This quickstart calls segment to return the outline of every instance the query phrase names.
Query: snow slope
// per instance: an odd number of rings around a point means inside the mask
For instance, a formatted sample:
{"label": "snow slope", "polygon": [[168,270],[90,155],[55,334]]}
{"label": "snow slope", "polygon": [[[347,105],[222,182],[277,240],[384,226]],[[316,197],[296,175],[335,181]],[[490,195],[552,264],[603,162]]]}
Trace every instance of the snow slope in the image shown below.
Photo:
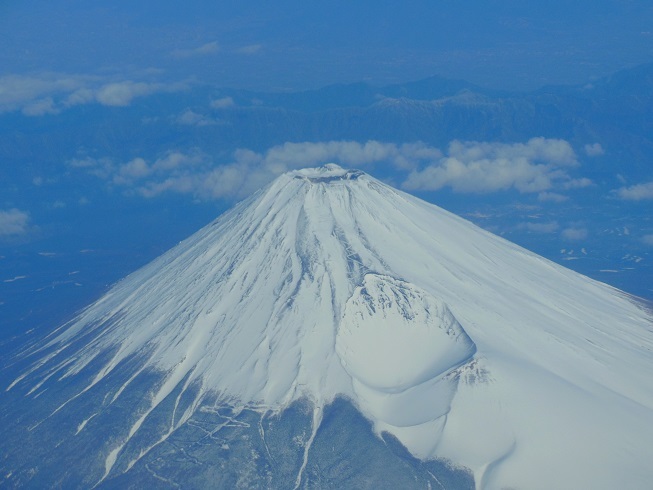
{"label": "snow slope", "polygon": [[[365,174],[331,165],[287,173],[159,258],[117,284],[106,295],[27,354],[34,364],[9,386],[34,397],[45,383],[71,381],[92,366],[101,366],[73,398],[53,409],[61,412],[74,398],[81,397],[126,365],[137,366],[128,380],[105,395],[106,408],[120,398],[141,372],[166,373],[145,411],[116,433],[117,441],[105,456],[104,478],[111,474],[122,451],[158,405],[175,393],[177,397],[172,423],[158,443],[186,422],[209,396],[277,411],[306,396],[314,402],[313,436],[319,427],[322,408],[340,394],[351,399],[378,430],[391,432],[418,458],[446,458],[473,469],[478,488],[647,488],[653,477],[653,323],[650,314],[624,293],[573,272],[491,234],[439,208],[394,189]],[[178,409],[180,394],[192,387],[194,402]],[[78,432],[84,431],[91,413],[78,420]]]}

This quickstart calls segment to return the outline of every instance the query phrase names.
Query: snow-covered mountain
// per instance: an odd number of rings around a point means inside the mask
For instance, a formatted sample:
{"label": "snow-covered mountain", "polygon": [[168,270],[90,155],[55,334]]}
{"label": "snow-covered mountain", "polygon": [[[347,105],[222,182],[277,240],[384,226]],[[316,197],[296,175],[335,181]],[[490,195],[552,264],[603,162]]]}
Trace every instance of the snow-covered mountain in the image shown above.
{"label": "snow-covered mountain", "polygon": [[[186,486],[301,487],[328,487],[339,481],[355,487],[406,485],[436,488],[647,488],[653,477],[653,318],[638,300],[537,256],[435,206],[398,191],[365,174],[331,165],[289,172],[142,269],[124,279],[65,326],[13,358],[7,371],[16,372],[3,395],[2,423],[5,443],[0,461],[0,477],[13,486]],[[384,464],[369,475],[361,465],[372,465],[372,456]],[[378,437],[364,438],[367,422]],[[391,480],[404,471],[407,481]]]}

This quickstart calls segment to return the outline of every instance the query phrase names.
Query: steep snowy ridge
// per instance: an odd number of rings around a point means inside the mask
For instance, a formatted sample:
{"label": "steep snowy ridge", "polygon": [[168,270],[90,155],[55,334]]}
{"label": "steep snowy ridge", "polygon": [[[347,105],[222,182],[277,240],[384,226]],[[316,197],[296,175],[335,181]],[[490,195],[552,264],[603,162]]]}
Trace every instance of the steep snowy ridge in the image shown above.
{"label": "steep snowy ridge", "polygon": [[[369,274],[347,302],[338,330],[336,347],[344,367],[355,380],[367,386],[386,393],[396,393],[421,384],[469,360],[475,351],[475,346],[444,304],[426,293],[409,284],[387,277]],[[395,356],[397,352],[410,353],[410,361]]]}
{"label": "steep snowy ridge", "polygon": [[[147,406],[121,428],[105,457],[104,478],[128,469],[184,423],[209,399],[278,411],[305,397],[315,403],[313,438],[319,426],[322,407],[340,395],[351,399],[374,424],[376,430],[392,432],[417,458],[444,458],[473,469],[479,488],[644,488],[653,478],[653,319],[628,295],[566,269],[491,234],[439,208],[391,188],[364,173],[331,165],[287,173],[153,262],[119,282],[106,295],[27,354],[33,365],[8,387],[34,397],[64,381],[78,377],[89,381],[55,413],[121,372],[125,381],[105,394],[102,411],[128,393],[133,382],[148,372],[161,375]],[[171,426],[128,461],[122,461],[127,446],[160,404],[175,399]],[[74,423],[78,433],[87,430],[91,412]],[[182,402],[184,393],[191,394],[192,402]]]}

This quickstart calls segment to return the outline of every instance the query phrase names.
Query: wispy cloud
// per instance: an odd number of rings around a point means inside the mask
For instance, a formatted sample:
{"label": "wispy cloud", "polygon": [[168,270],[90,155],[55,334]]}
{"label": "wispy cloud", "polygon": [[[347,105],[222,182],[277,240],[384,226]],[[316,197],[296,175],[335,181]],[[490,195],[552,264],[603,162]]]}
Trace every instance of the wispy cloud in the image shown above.
{"label": "wispy cloud", "polygon": [[261,51],[263,45],[259,44],[253,44],[251,45],[244,46],[242,47],[237,49],[236,52],[242,54],[248,55],[252,55],[256,54]]}
{"label": "wispy cloud", "polygon": [[585,154],[590,157],[592,157],[601,156],[605,154],[605,151],[600,143],[595,143],[591,144],[586,144],[584,147]]}
{"label": "wispy cloud", "polygon": [[[127,162],[117,162],[107,157],[100,158],[86,157],[70,159],[67,163],[69,167],[80,170],[105,180],[111,184],[124,187],[133,188],[150,185],[154,182],[164,179],[176,178],[191,173],[201,174],[203,169],[210,165],[210,161],[207,156],[198,150],[192,150],[188,152],[170,151],[150,163],[142,157],[137,157]],[[140,191],[145,187],[141,187]]]}
{"label": "wispy cloud", "polygon": [[575,189],[585,188],[594,185],[593,181],[588,178],[579,178],[575,179],[569,179],[560,183],[561,188],[566,190]]}
{"label": "wispy cloud", "polygon": [[134,158],[134,159],[126,163],[119,165],[115,170],[112,181],[116,184],[121,185],[130,185],[134,182],[148,176],[152,173],[152,169],[143,158]]}
{"label": "wispy cloud", "polygon": [[104,85],[95,92],[95,100],[102,105],[111,106],[128,106],[134,98],[150,95],[157,92],[165,91],[165,86],[161,84],[127,81],[112,83]]}
{"label": "wispy cloud", "polygon": [[5,210],[0,210],[0,238],[24,235],[29,231],[29,226],[30,218],[29,213],[15,208]]}
{"label": "wispy cloud", "polygon": [[194,48],[186,49],[176,49],[171,52],[171,56],[175,58],[181,59],[211,55],[216,53],[220,51],[220,47],[217,41],[213,41],[202,45],[198,47]]}
{"label": "wispy cloud", "polygon": [[114,169],[114,164],[111,159],[107,157],[99,158],[95,158],[86,156],[88,157],[74,158],[67,162],[70,167],[78,169],[82,169],[86,172],[97,177],[105,179],[110,177],[113,173]]}
{"label": "wispy cloud", "polygon": [[41,116],[49,114],[57,114],[73,106],[95,103],[108,106],[129,106],[135,98],[147,96],[155,93],[180,91],[186,89],[186,84],[180,83],[169,84],[126,80],[107,80],[101,77],[93,76],[50,74],[43,74],[36,76],[9,75],[0,77],[0,113],[21,110],[26,116]]}
{"label": "wispy cloud", "polygon": [[559,203],[567,201],[569,197],[558,193],[548,192],[542,192],[538,194],[538,200],[541,202],[550,202]]}
{"label": "wispy cloud", "polygon": [[648,235],[644,235],[641,240],[644,244],[651,246],[653,246],[653,234],[646,234]]}
{"label": "wispy cloud", "polygon": [[46,98],[40,99],[27,103],[22,109],[23,114],[30,116],[41,116],[47,114],[57,114],[61,111],[55,105],[54,101],[51,96]]}
{"label": "wispy cloud", "polygon": [[590,179],[574,180],[569,176],[568,169],[578,166],[576,155],[569,142],[557,139],[534,138],[525,143],[516,143],[512,144],[485,142],[465,142],[455,141],[450,144],[446,155],[437,161],[420,170],[413,171],[404,182],[404,188],[411,190],[438,190],[447,186],[459,193],[481,193],[515,189],[522,193],[547,191],[558,185],[572,187],[585,186],[591,183]]}
{"label": "wispy cloud", "polygon": [[550,222],[541,223],[535,222],[529,222],[523,223],[518,227],[532,232],[539,233],[547,234],[555,232],[559,229],[559,224],[555,221]]}
{"label": "wispy cloud", "polygon": [[577,241],[586,239],[588,235],[588,230],[583,227],[569,227],[562,230],[561,235],[563,239],[570,241]]}
{"label": "wispy cloud", "polygon": [[187,109],[177,117],[177,123],[183,125],[196,126],[200,127],[205,126],[217,125],[217,121],[207,116],[195,112],[190,109]]}
{"label": "wispy cloud", "polygon": [[235,106],[235,103],[232,97],[223,97],[218,99],[212,100],[210,104],[210,107],[214,109],[222,109]]}
{"label": "wispy cloud", "polygon": [[81,88],[86,84],[94,81],[88,77],[51,74],[44,74],[39,76],[8,75],[0,76],[0,112],[19,110],[36,103],[46,101],[50,98],[60,94],[69,94]]}
{"label": "wispy cloud", "polygon": [[264,165],[277,169],[290,169],[318,165],[333,161],[345,166],[365,166],[376,163],[388,163],[399,169],[408,170],[416,168],[421,162],[433,160],[442,156],[441,150],[422,143],[412,143],[404,144],[384,143],[371,140],[364,143],[352,141],[334,141],[314,143],[310,142],[298,143],[287,143],[269,149],[262,158]]}
{"label": "wispy cloud", "polygon": [[129,80],[104,84],[96,88],[85,88],[78,90],[71,94],[63,103],[64,107],[68,107],[81,104],[96,103],[107,106],[115,106],[120,107],[129,106],[134,99],[158,93],[175,92],[184,90],[188,87],[183,83],[174,83],[170,84],[141,82],[136,82]]}
{"label": "wispy cloud", "polygon": [[186,153],[178,151],[171,151],[167,153],[162,157],[156,160],[153,165],[153,169],[157,171],[175,171],[183,168],[187,168],[206,163],[210,161],[207,156],[198,150],[193,150],[193,151]]}
{"label": "wispy cloud", "polygon": [[632,200],[636,201],[653,199],[653,181],[651,182],[643,183],[621,188],[616,190],[615,192],[618,197],[625,200]]}

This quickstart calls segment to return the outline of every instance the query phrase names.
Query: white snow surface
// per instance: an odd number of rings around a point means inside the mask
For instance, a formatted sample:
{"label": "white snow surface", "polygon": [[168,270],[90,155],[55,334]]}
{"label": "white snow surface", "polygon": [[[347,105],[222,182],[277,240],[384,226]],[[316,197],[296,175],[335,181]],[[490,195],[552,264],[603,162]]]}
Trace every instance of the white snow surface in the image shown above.
{"label": "white snow surface", "polygon": [[[311,398],[319,409],[340,394],[351,399],[374,424],[376,431],[390,431],[418,458],[445,458],[474,470],[478,488],[649,488],[653,475],[653,325],[650,314],[627,294],[571,271],[485,231],[448,212],[388,186],[362,172],[330,165],[287,173],[145,267],[124,279],[36,350],[34,367],[10,385],[40,385],[43,376],[69,377],[111,352],[86,392],[130,357],[141,357],[142,368],[168,373],[149,409],[129,431],[130,438],[153,409],[179,385],[202,384],[193,411],[207,394],[219,394],[225,400],[278,411],[304,396]],[[45,368],[82,334],[90,340],[57,365]],[[122,445],[107,456],[107,475]],[[190,409],[179,420],[189,420]]]}

